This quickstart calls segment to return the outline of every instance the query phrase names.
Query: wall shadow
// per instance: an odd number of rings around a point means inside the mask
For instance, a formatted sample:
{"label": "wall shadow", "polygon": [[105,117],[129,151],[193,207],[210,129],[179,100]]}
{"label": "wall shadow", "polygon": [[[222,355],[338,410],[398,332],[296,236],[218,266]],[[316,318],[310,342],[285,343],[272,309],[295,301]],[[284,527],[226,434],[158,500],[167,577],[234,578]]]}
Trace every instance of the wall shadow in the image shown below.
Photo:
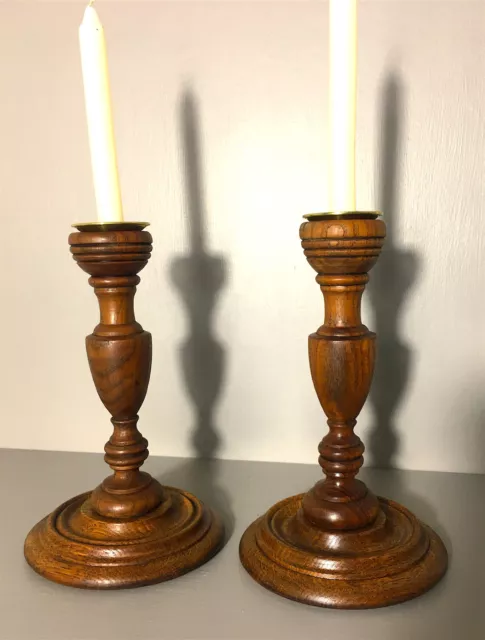
{"label": "wall shadow", "polygon": [[373,466],[393,468],[399,449],[399,435],[396,429],[394,417],[405,395],[412,368],[413,352],[400,336],[399,320],[401,309],[418,274],[419,260],[416,253],[399,248],[396,238],[395,229],[400,206],[399,181],[398,173],[403,125],[403,84],[397,73],[391,72],[385,80],[382,92],[382,104],[383,128],[380,155],[381,160],[380,175],[381,183],[379,208],[383,212],[387,230],[385,243],[376,267],[372,271],[368,289],[375,315],[374,324],[378,342],[378,355],[370,397],[375,413],[375,421],[367,444],[373,459]]}
{"label": "wall shadow", "polygon": [[[422,265],[416,252],[400,248],[396,233],[396,226],[400,210],[400,180],[399,173],[404,125],[404,112],[405,87],[397,71],[391,70],[385,79],[382,90],[381,108],[382,134],[379,156],[381,160],[380,173],[381,186],[379,208],[384,214],[387,230],[386,240],[380,258],[372,271],[368,289],[375,315],[373,327],[377,335],[377,359],[373,382],[369,397],[374,411],[374,421],[366,444],[372,458],[373,467],[394,469],[400,445],[400,437],[396,425],[396,414],[405,397],[412,370],[413,360],[413,348],[400,336],[400,319],[401,311],[419,274]],[[404,475],[397,471],[388,475],[383,493],[407,506],[442,535],[450,551],[449,539],[437,520],[434,510],[422,497],[410,493],[405,486]]]}
{"label": "wall shadow", "polygon": [[189,459],[178,469],[163,478],[164,483],[180,486],[192,492],[221,515],[226,527],[226,540],[232,532],[234,520],[230,502],[224,490],[218,483],[219,467],[217,457],[222,441],[222,436],[216,427],[213,413],[223,385],[226,357],[224,349],[214,334],[212,325],[215,307],[226,278],[226,261],[223,256],[211,254],[207,248],[204,194],[201,173],[201,160],[199,134],[198,102],[190,87],[181,96],[179,116],[183,151],[189,249],[186,255],[175,256],[170,265],[170,276],[185,305],[189,327],[189,335],[179,349],[180,365],[187,393],[193,405],[195,418],[191,441],[194,459]]}

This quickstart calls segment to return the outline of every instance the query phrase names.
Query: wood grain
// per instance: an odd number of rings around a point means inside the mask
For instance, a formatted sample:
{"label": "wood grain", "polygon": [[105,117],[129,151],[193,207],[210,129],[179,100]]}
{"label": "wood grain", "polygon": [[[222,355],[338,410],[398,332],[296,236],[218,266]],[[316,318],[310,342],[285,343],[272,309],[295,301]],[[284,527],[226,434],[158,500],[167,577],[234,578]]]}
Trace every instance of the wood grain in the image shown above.
{"label": "wood grain", "polygon": [[134,223],[127,230],[125,222],[123,229],[102,229],[72,233],[69,238],[73,256],[81,268],[88,273],[99,302],[101,320],[86,340],[87,355],[94,383],[101,400],[112,417],[113,433],[105,447],[105,460],[114,472],[93,491],[69,500],[36,525],[28,535],[25,544],[25,556],[30,565],[44,577],[70,586],[107,589],[139,586],[165,580],[189,571],[209,559],[221,546],[223,531],[220,520],[190,493],[164,486],[139,469],[148,456],[147,441],[137,429],[138,412],[144,400],[149,383],[152,355],[151,335],[135,320],[134,299],[140,272],[150,257],[152,237]]}
{"label": "wood grain", "polygon": [[325,323],[309,337],[309,356],[312,379],[320,403],[328,419],[329,431],[319,445],[319,462],[325,476],[308,493],[283,500],[250,526],[241,539],[240,554],[242,564],[259,583],[283,596],[309,604],[340,608],[364,608],[384,606],[412,598],[432,587],[443,576],[447,566],[447,551],[437,534],[399,504],[375,496],[356,476],[363,463],[364,445],[353,430],[369,391],[375,363],[375,336],[361,321],[361,299],[370,270],[376,262],[385,238],[385,225],[379,218],[355,215],[349,216],[323,216],[301,224],[300,235],[305,255],[315,272],[325,301]]}

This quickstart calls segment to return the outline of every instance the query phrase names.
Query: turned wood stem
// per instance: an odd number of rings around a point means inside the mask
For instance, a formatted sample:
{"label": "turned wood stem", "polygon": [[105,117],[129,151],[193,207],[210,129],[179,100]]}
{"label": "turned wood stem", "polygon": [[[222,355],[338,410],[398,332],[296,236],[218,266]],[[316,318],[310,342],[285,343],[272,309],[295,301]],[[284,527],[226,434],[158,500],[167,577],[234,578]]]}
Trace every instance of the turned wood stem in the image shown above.
{"label": "turned wood stem", "polygon": [[[105,338],[115,339],[143,333],[143,329],[140,324],[136,322],[134,308],[134,298],[136,291],[136,286],[140,281],[139,275],[129,277],[107,277],[103,278],[93,277],[89,278],[89,283],[94,289],[99,302],[100,314],[100,322],[93,331],[93,335]],[[138,415],[131,415],[134,409],[122,407],[111,420],[114,428],[113,433],[105,447],[105,460],[113,470],[115,478],[112,480],[120,490],[124,485],[132,487],[144,485],[139,469],[148,456],[148,442],[137,429]],[[104,489],[110,491],[110,483],[104,483]]]}
{"label": "turned wood stem", "polygon": [[379,509],[378,500],[356,476],[363,463],[364,445],[354,431],[356,421],[369,392],[375,362],[375,335],[361,322],[361,300],[368,277],[367,273],[376,261],[385,236],[385,228],[381,220],[337,219],[329,217],[302,224],[300,233],[307,260],[318,273],[316,280],[323,294],[325,310],[324,324],[309,339],[309,357],[313,383],[323,409],[328,419],[329,430],[319,445],[319,463],[326,477],[304,496],[302,506],[305,517],[323,529],[344,530],[357,529],[371,524],[377,516]]}
{"label": "turned wood stem", "polygon": [[134,298],[140,279],[137,274],[144,267],[150,256],[152,236],[135,225],[129,230],[101,230],[73,233],[70,237],[71,250],[80,267],[90,274],[89,284],[93,287],[99,303],[100,319],[92,334],[85,339],[90,368],[97,391],[103,403],[112,416],[113,432],[105,447],[105,460],[114,473],[92,492],[91,501],[94,510],[106,517],[118,518],[139,516],[154,509],[162,500],[162,488],[150,475],[139,470],[148,456],[148,444],[137,428],[138,412],[145,398],[151,370],[151,336],[135,319]]}
{"label": "turned wood stem", "polygon": [[[345,418],[346,414],[338,404],[338,399],[333,406],[327,405],[329,433],[323,438],[319,446],[319,463],[326,475],[325,486],[327,495],[330,489],[336,489],[348,496],[362,497],[363,493],[362,486],[355,483],[354,479],[363,462],[364,444],[354,432],[356,418]],[[351,337],[357,340],[365,335],[373,340],[375,336],[361,322],[361,300],[365,285],[369,278],[366,274],[358,276],[345,276],[333,275],[316,277],[324,297],[325,315],[324,324],[318,329],[317,334],[331,340],[340,338]],[[310,351],[310,358],[318,358],[318,352]],[[312,369],[316,368],[314,362]]]}

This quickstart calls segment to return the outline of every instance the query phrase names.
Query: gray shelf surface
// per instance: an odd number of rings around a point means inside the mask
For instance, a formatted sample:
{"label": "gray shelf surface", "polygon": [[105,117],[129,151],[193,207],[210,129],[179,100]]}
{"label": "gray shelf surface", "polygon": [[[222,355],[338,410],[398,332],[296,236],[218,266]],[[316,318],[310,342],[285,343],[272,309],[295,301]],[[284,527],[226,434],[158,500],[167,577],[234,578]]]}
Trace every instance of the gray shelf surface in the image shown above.
{"label": "gray shelf surface", "polygon": [[2,538],[0,548],[0,640],[199,640],[204,639],[219,640],[382,640],[485,640],[485,475],[365,469],[360,474],[374,492],[401,502],[434,528],[443,538],[450,554],[450,568],[443,581],[424,596],[400,605],[367,611],[342,611],[310,607],[286,600],[267,591],[253,581],[238,563],[238,542],[246,526],[276,501],[307,490],[320,476],[318,465],[311,465],[234,461],[206,461],[191,459],[151,457],[144,467],[164,483],[186,489],[196,494],[224,516],[228,533],[227,544],[213,560],[191,573],[166,583],[131,590],[104,592],[86,591],[56,585],[35,574],[23,560],[23,543],[26,534],[39,519],[68,498],[94,487],[107,474],[102,455],[93,454],[2,450],[0,454],[0,503],[2,507]]}

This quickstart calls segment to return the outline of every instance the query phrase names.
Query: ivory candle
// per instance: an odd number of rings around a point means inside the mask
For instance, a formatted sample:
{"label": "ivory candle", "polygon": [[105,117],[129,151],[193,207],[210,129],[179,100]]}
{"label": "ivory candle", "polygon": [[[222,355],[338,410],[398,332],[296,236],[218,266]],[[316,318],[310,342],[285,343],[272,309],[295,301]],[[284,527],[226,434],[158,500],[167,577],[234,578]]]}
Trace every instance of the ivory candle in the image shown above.
{"label": "ivory candle", "polygon": [[329,0],[329,24],[330,28],[329,43],[330,78],[329,87],[329,181],[330,211],[354,211],[356,206],[355,189],[355,144],[356,110],[357,14],[357,0]]}
{"label": "ivory candle", "polygon": [[118,174],[111,108],[111,102],[106,47],[103,28],[96,11],[90,4],[85,10],[84,17],[79,29],[79,36],[86,111],[94,187],[99,222],[123,221],[123,216]]}

